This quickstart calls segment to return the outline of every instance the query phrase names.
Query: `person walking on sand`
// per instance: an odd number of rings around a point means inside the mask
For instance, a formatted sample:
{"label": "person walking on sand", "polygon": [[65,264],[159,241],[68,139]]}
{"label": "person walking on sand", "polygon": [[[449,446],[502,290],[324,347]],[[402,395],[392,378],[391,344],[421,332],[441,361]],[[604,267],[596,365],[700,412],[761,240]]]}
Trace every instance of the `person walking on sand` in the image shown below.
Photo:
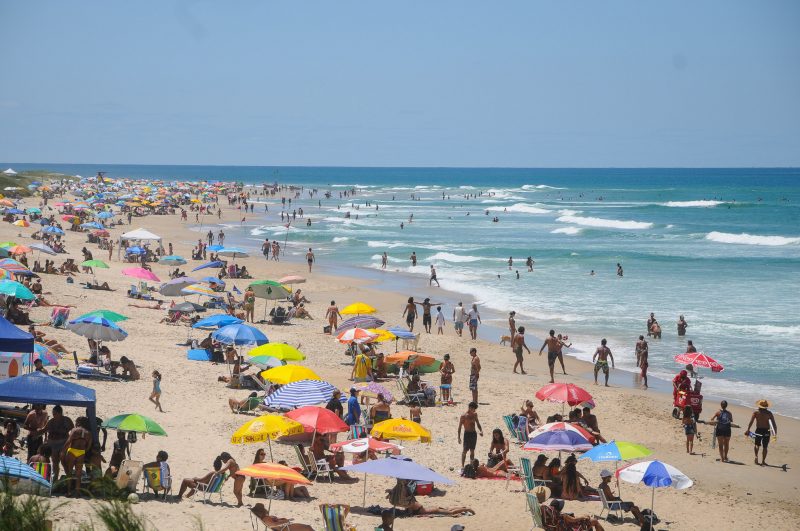
{"label": "person walking on sand", "polygon": [[328,320],[330,328],[329,334],[334,334],[336,329],[338,326],[338,319],[341,319],[342,317],[336,304],[334,300],[331,300],[330,305],[326,312],[326,317]]}
{"label": "person walking on sand", "polygon": [[434,265],[430,265],[430,271],[429,286],[431,286],[434,281],[437,285],[437,287],[440,287],[440,285],[437,278],[437,273],[435,269]]}
{"label": "person walking on sand", "polygon": [[315,260],[315,256],[312,250],[312,248],[308,248],[308,252],[306,254],[306,258],[308,266],[309,273],[311,273],[313,264],[314,264]]}
{"label": "person walking on sand", "polygon": [[471,309],[468,313],[468,324],[470,335],[473,340],[477,340],[477,332],[478,324],[482,322],[476,304],[473,304]]}
{"label": "person walking on sand", "polygon": [[604,337],[601,341],[601,345],[597,348],[593,356],[592,362],[594,363],[594,383],[598,385],[597,377],[600,370],[604,371],[605,381],[605,386],[608,387],[609,369],[608,359],[610,358],[611,362],[611,367],[615,368],[613,355],[611,351],[607,346],[607,341]]}
{"label": "person walking on sand", "polygon": [[512,350],[515,354],[516,360],[512,371],[517,374],[517,366],[519,366],[521,374],[528,374],[524,371],[523,362],[523,347],[530,355],[530,350],[526,345],[524,336],[525,328],[521,326],[518,328],[517,333],[512,340],[511,345]]}
{"label": "person walking on sand", "polygon": [[642,389],[648,389],[647,371],[649,366],[648,360],[649,356],[649,349],[648,344],[643,335],[639,335],[639,340],[636,344],[636,349],[637,365],[640,369],[640,373],[643,383]]}
{"label": "person walking on sand", "polygon": [[[773,414],[769,410],[770,404],[765,398],[757,402],[758,409],[753,412],[745,434],[747,436],[754,436],[754,444],[755,464],[759,465],[758,458],[759,447],[762,447],[762,459],[761,466],[767,465],[766,461],[771,435],[777,438],[777,426]],[[750,430],[755,421],[756,429],[753,434]]]}
{"label": "person walking on sand", "polygon": [[442,403],[449,403],[451,400],[451,394],[452,376],[455,371],[453,363],[450,360],[450,355],[445,353],[443,362],[440,368],[440,380],[442,395],[441,397]]}
{"label": "person walking on sand", "polygon": [[265,239],[264,243],[262,245],[262,253],[265,258],[265,260],[269,260],[269,256],[271,245],[269,239]]}
{"label": "person walking on sand", "polygon": [[409,329],[409,331],[413,332],[414,323],[416,319],[417,315],[416,303],[414,301],[413,297],[409,297],[407,304],[402,315],[406,318],[406,323]]}
{"label": "person walking on sand", "polygon": [[443,335],[443,329],[445,325],[445,318],[441,308],[441,306],[437,306],[437,313],[435,321],[437,328],[437,335]]}
{"label": "person walking on sand", "polygon": [[162,392],[160,386],[162,377],[158,370],[154,370],[152,374],[153,380],[153,388],[151,393],[149,397],[149,400],[154,403],[157,409],[161,412],[163,412],[160,402],[160,397]]}
{"label": "person walking on sand", "polygon": [[482,438],[483,431],[477,415],[478,403],[473,401],[468,404],[468,410],[460,418],[458,429],[458,442],[462,445],[462,428],[463,430],[463,442],[461,460],[461,466],[463,470],[467,453],[470,452],[470,463],[474,458],[474,453],[477,445],[478,429]]}
{"label": "person walking on sand", "polygon": [[548,350],[548,363],[550,375],[550,383],[554,383],[554,371],[555,363],[558,357],[558,353],[560,345],[559,341],[555,335],[555,331],[551,329],[549,332],[549,336],[545,339],[538,355],[541,356],[545,346]]}
{"label": "person walking on sand", "polygon": [[723,400],[720,405],[721,409],[716,412],[709,421],[713,423],[716,419],[715,433],[714,434],[717,440],[721,462],[728,462],[728,458],[729,444],[731,436],[731,430],[733,422],[733,416],[731,412],[727,410],[728,402]]}
{"label": "person walking on sand", "polygon": [[470,373],[469,378],[469,388],[472,394],[472,401],[478,404],[478,384],[481,367],[480,359],[477,355],[477,348],[471,348],[469,353],[471,357]]}
{"label": "person walking on sand", "polygon": [[510,335],[513,344],[513,340],[516,333],[515,311],[511,311],[509,314],[508,323]]}
{"label": "person walking on sand", "polygon": [[562,337],[562,334],[558,334],[557,337],[559,344],[557,358],[559,362],[562,369],[562,374],[567,375],[563,358],[563,348],[565,347],[569,348],[573,345],[571,343],[567,344],[564,339],[566,336]]}
{"label": "person walking on sand", "polygon": [[686,438],[686,450],[689,455],[694,455],[693,448],[694,438],[697,432],[697,426],[693,410],[691,405],[685,405],[682,418],[682,423]]}
{"label": "person walking on sand", "polygon": [[463,328],[466,317],[466,313],[462,302],[459,302],[454,309],[453,314],[454,328],[458,336],[461,337],[463,332]]}

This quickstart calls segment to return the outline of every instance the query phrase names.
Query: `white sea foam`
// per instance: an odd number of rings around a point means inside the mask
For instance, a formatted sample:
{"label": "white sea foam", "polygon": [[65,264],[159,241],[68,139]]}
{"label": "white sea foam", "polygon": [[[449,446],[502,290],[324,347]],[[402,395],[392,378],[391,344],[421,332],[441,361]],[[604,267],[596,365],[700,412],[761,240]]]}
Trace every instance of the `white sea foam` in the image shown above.
{"label": "white sea foam", "polygon": [[537,185],[525,185],[521,186],[522,190],[548,189],[559,190],[563,190],[567,188],[565,188],[555,187],[547,185],[541,184]]}
{"label": "white sea foam", "polygon": [[576,235],[583,231],[578,227],[561,227],[563,228],[558,228],[551,231],[551,233],[555,234],[559,234]]}
{"label": "white sea foam", "polygon": [[406,244],[398,242],[393,243],[382,241],[375,241],[371,240],[367,242],[367,246],[373,248],[394,248],[401,247]]}
{"label": "white sea foam", "polygon": [[580,211],[573,210],[567,209],[563,209],[558,211],[559,214],[563,216],[572,216],[576,215],[580,213]]}
{"label": "white sea foam", "polygon": [[351,238],[347,237],[334,237],[331,242],[338,243],[347,241]]}
{"label": "white sea foam", "polygon": [[662,204],[663,206],[670,207],[713,207],[725,203],[724,201],[710,200],[695,200],[693,201],[670,201]]}
{"label": "white sea foam", "polygon": [[602,228],[641,230],[642,229],[648,229],[653,227],[653,223],[645,222],[608,219],[593,217],[585,217],[573,215],[564,215],[557,218],[556,221],[575,224],[584,226]]}
{"label": "white sea foam", "polygon": [[744,233],[736,234],[713,231],[706,235],[705,239],[721,243],[768,246],[780,246],[796,244],[800,244],[800,237],[769,236],[755,235]]}
{"label": "white sea foam", "polygon": [[525,203],[518,203],[506,207],[500,206],[490,207],[486,209],[490,211],[503,212],[505,211],[510,212],[514,212],[534,214],[548,214],[553,212],[550,210],[544,209]]}
{"label": "white sea foam", "polygon": [[429,257],[425,260],[431,262],[442,261],[459,263],[468,262],[474,262],[482,259],[479,257],[467,255],[460,255],[452,253],[444,252],[439,252]]}

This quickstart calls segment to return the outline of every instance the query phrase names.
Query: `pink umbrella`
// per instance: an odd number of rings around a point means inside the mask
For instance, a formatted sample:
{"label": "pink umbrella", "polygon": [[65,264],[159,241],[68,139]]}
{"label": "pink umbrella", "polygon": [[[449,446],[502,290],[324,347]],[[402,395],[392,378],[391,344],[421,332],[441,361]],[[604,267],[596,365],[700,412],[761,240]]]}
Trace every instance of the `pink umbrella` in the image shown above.
{"label": "pink umbrella", "polygon": [[714,372],[720,372],[724,371],[724,367],[718,362],[709,356],[701,352],[687,353],[680,354],[675,356],[675,361],[680,364],[690,364],[696,367],[710,368]]}
{"label": "pink umbrella", "polygon": [[592,397],[587,391],[580,387],[570,383],[553,383],[545,386],[538,390],[535,395],[539,400],[560,403],[565,403],[574,406],[586,401],[591,401]]}
{"label": "pink umbrella", "polygon": [[142,268],[128,268],[122,270],[122,274],[128,276],[144,280],[148,280],[152,281],[159,282],[160,280],[154,273],[146,269]]}

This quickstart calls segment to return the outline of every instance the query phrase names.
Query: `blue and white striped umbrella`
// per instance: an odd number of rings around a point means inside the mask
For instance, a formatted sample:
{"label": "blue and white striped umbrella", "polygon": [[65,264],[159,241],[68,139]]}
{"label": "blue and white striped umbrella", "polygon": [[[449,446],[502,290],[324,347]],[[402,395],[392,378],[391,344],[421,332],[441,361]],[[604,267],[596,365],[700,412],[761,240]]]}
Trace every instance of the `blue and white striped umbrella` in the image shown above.
{"label": "blue and white striped umbrella", "polygon": [[366,329],[373,328],[379,328],[385,324],[383,320],[370,316],[365,316],[355,316],[344,321],[339,325],[335,331],[335,335],[353,328],[362,328]]}
{"label": "blue and white striped umbrella", "polygon": [[254,327],[240,323],[225,326],[213,333],[212,338],[223,344],[229,345],[233,344],[238,346],[249,345],[261,345],[269,342],[267,336],[259,330]]}
{"label": "blue and white striped umbrella", "polygon": [[4,456],[0,456],[0,476],[4,481],[7,477],[9,482],[9,487],[18,493],[25,492],[35,492],[39,486],[49,489],[51,485],[48,481],[39,474],[30,466],[21,462],[14,458]]}
{"label": "blue and white striped umbrella", "polygon": [[283,386],[265,399],[265,405],[272,408],[290,410],[305,406],[313,405],[329,401],[337,388],[327,382],[318,380],[301,380]]}
{"label": "blue and white striped umbrella", "polygon": [[394,326],[396,327],[391,327],[386,329],[393,334],[399,339],[415,339],[416,337],[414,333],[405,328],[398,326]]}
{"label": "blue and white striped umbrella", "polygon": [[84,337],[98,341],[120,341],[125,339],[128,334],[114,323],[100,316],[83,316],[68,323],[67,328],[73,332]]}

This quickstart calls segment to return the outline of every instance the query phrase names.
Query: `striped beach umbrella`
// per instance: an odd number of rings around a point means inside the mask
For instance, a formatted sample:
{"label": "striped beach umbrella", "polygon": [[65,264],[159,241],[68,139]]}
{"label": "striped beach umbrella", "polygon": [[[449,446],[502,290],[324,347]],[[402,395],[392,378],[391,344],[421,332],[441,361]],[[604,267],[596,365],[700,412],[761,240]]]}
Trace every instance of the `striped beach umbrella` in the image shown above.
{"label": "striped beach umbrella", "polygon": [[29,492],[36,492],[39,487],[47,489],[51,487],[50,483],[39,474],[30,466],[11,457],[0,456],[0,479],[7,479],[9,487],[16,493]]}
{"label": "striped beach umbrella", "polygon": [[267,397],[264,402],[266,406],[279,409],[289,410],[309,405],[319,404],[330,400],[337,388],[327,382],[319,380],[304,380],[285,385]]}
{"label": "striped beach umbrella", "polygon": [[103,317],[97,316],[84,316],[69,322],[67,328],[73,332],[84,337],[98,341],[120,341],[125,339],[128,334],[113,322]]}
{"label": "striped beach umbrella", "polygon": [[536,392],[535,397],[541,400],[558,403],[566,403],[571,406],[575,406],[584,402],[592,400],[592,396],[587,391],[580,387],[570,383],[553,383],[544,386]]}
{"label": "striped beach umbrella", "polygon": [[181,289],[181,293],[187,295],[200,295],[209,297],[214,298],[224,298],[224,294],[213,290],[209,287],[205,285],[201,284],[192,284]]}
{"label": "striped beach umbrella", "polygon": [[190,277],[179,277],[170,280],[162,284],[159,289],[159,294],[170,297],[175,297],[184,295],[182,292],[183,288],[200,283],[197,279]]}
{"label": "striped beach umbrella", "polygon": [[364,329],[358,328],[353,328],[340,333],[336,336],[336,340],[342,343],[348,344],[351,343],[362,343],[372,341],[378,336]]}
{"label": "striped beach umbrella", "polygon": [[337,328],[335,332],[337,334],[353,328],[361,328],[366,329],[375,328],[379,328],[385,324],[385,322],[374,317],[368,316],[356,316],[342,322]]}
{"label": "striped beach umbrella", "polygon": [[724,367],[714,359],[702,352],[687,353],[676,355],[674,359],[676,362],[683,365],[690,364],[696,367],[710,368],[713,372],[720,372],[724,371]]}
{"label": "striped beach umbrella", "polygon": [[531,433],[529,441],[523,446],[523,450],[544,452],[542,451],[584,451],[592,449],[594,439],[592,435],[582,428],[573,424],[560,422],[543,425]]}

